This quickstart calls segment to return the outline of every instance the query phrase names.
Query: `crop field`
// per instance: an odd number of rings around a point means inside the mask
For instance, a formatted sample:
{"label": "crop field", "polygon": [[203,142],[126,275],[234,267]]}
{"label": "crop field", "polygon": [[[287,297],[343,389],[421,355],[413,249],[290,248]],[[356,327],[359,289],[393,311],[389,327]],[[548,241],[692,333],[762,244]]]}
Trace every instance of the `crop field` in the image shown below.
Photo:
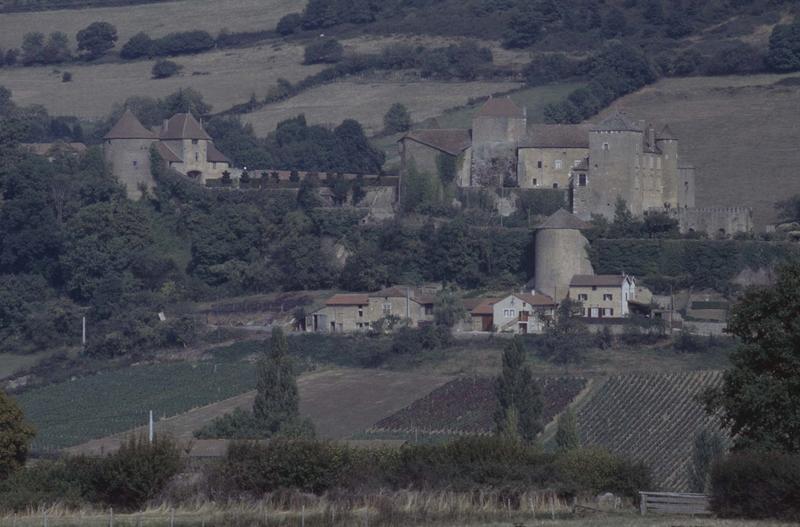
{"label": "crop field", "polygon": [[368,79],[363,81],[353,80],[336,82],[308,90],[288,100],[267,106],[255,112],[243,116],[243,120],[252,123],[257,135],[263,135],[275,129],[276,123],[303,113],[309,122],[315,124],[337,124],[347,118],[353,118],[361,122],[368,134],[374,134],[383,128],[383,116],[392,104],[398,102],[407,106],[414,121],[421,121],[437,116],[449,108],[465,104],[471,99],[518,88],[520,83],[479,81],[469,82],[403,81],[377,81]]}
{"label": "crop field", "polygon": [[58,10],[35,12],[0,14],[0,48],[19,47],[25,33],[33,31],[49,32],[60,31],[67,33],[72,38],[82,28],[95,21],[105,21],[114,24],[118,28],[119,45],[124,44],[135,32],[144,31],[155,37],[176,31],[197,29],[209,31],[214,35],[223,28],[233,31],[256,31],[273,29],[281,17],[288,13],[301,11],[305,5],[305,0],[181,0],[177,1],[130,6]]}
{"label": "crop field", "polygon": [[302,66],[303,48],[297,45],[281,44],[265,44],[251,48],[222,50],[196,55],[176,57],[175,61],[185,67],[178,76],[155,80],[151,78],[152,61],[143,61],[89,65],[81,64],[64,65],[61,69],[69,71],[74,75],[70,83],[62,83],[60,71],[52,67],[0,68],[0,84],[12,90],[15,103],[20,105],[41,104],[53,115],[73,115],[89,119],[102,117],[108,114],[115,103],[121,103],[130,96],[144,96],[163,97],[181,88],[192,88],[200,92],[216,111],[221,111],[235,104],[247,101],[253,93],[262,98],[280,77],[295,82],[324,69],[322,65]]}
{"label": "crop field", "polygon": [[697,166],[697,205],[719,207],[741,205],[753,207],[755,223],[761,227],[775,220],[774,203],[800,192],[800,180],[795,176],[800,162],[800,151],[797,147],[797,138],[800,133],[800,84],[779,83],[787,76],[773,75],[754,76],[666,79],[621,99],[604,112],[604,116],[619,109],[638,119],[649,119],[659,123],[668,123],[679,139],[682,159]]}
{"label": "crop field", "polygon": [[[483,377],[464,377],[445,384],[397,413],[377,422],[368,430],[366,434],[404,433],[416,433],[446,435],[479,434],[491,433],[494,428],[493,415],[497,406],[497,401],[494,391],[494,379]],[[540,379],[544,401],[543,422],[547,423],[566,408],[579,393],[586,387],[587,379],[573,377]]]}
{"label": "crop field", "polygon": [[591,393],[577,415],[578,427],[583,444],[602,446],[612,451],[646,463],[653,471],[654,483],[661,488],[674,491],[688,491],[687,467],[690,461],[694,438],[704,428],[715,429],[715,425],[696,398],[705,390],[719,385],[723,376],[719,370],[681,373],[622,375],[610,378]]}

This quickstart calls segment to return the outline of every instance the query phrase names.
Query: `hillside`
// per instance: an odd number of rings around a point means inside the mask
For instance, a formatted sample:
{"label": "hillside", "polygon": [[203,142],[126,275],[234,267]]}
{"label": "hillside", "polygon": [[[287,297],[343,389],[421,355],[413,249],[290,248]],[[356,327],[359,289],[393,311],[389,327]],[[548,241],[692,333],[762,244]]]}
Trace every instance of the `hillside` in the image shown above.
{"label": "hillside", "polygon": [[741,205],[752,207],[757,228],[775,221],[774,203],[800,192],[800,180],[795,176],[800,160],[797,138],[800,133],[800,84],[781,82],[787,76],[771,75],[757,75],[744,77],[701,77],[663,80],[619,100],[602,113],[601,118],[621,109],[634,117],[668,124],[678,137],[683,158],[697,167],[697,206],[727,207]]}

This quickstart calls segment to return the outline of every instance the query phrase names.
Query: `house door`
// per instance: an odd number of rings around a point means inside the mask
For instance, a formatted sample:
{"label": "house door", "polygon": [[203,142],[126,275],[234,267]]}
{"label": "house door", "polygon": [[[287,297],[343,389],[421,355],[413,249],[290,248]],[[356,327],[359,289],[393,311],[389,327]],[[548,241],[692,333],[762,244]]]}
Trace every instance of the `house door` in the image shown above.
{"label": "house door", "polygon": [[481,321],[482,325],[482,331],[490,331],[492,330],[493,322],[493,317],[489,316],[483,316]]}
{"label": "house door", "polygon": [[520,334],[524,335],[528,333],[528,327],[527,323],[519,323],[519,334]]}
{"label": "house door", "polygon": [[599,309],[597,308],[591,308],[590,313],[590,317],[593,318],[599,318]]}
{"label": "house door", "polygon": [[331,322],[330,325],[330,331],[332,332],[336,332],[336,324],[335,322]]}

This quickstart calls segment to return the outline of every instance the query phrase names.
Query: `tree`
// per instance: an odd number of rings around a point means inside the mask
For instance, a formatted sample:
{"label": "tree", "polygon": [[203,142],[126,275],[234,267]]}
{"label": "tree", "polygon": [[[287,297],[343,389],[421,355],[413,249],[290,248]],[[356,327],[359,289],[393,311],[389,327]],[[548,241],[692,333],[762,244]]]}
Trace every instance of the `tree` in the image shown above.
{"label": "tree", "polygon": [[611,38],[623,36],[627,31],[627,21],[624,12],[618,8],[612,8],[607,13],[603,20],[602,27],[602,33],[605,38]]}
{"label": "tree", "polygon": [[78,51],[83,52],[83,56],[88,60],[93,60],[100,57],[113,48],[118,39],[117,30],[115,26],[107,22],[94,22],[77,33],[76,38],[78,45]]}
{"label": "tree", "polygon": [[774,71],[783,72],[800,71],[800,16],[788,25],[776,25],[771,34],[769,44],[769,50],[766,59],[766,64]]}
{"label": "tree", "polygon": [[582,316],[582,303],[568,298],[561,302],[556,312],[555,323],[547,327],[541,353],[547,358],[558,364],[568,364],[581,362],[587,349],[591,347],[592,340]]}
{"label": "tree", "polygon": [[0,480],[7,478],[11,473],[24,465],[29,449],[30,443],[35,435],[34,429],[25,419],[22,411],[15,401],[8,396],[4,391],[0,390]]}
{"label": "tree", "polygon": [[405,132],[409,130],[411,126],[411,116],[406,106],[400,103],[394,103],[389,109],[385,115],[383,120],[384,124],[384,128],[387,133],[394,133]]}
{"label": "tree", "polygon": [[710,476],[712,466],[724,457],[725,451],[725,442],[722,434],[717,431],[711,431],[707,429],[703,429],[695,437],[692,454],[692,464],[688,467],[689,473],[689,483],[691,492],[700,493],[708,493],[710,490]]}
{"label": "tree", "polygon": [[576,416],[572,408],[567,408],[558,418],[556,435],[555,438],[558,452],[563,452],[580,448],[580,438],[578,433]]}
{"label": "tree", "polygon": [[641,222],[637,221],[629,209],[624,199],[618,197],[615,206],[614,220],[609,227],[609,237],[614,238],[638,238],[641,234],[642,226]]}
{"label": "tree", "polygon": [[290,13],[280,19],[276,27],[276,31],[283,36],[287,36],[296,32],[301,29],[302,21],[302,16],[298,13]]}
{"label": "tree", "polygon": [[776,208],[778,213],[778,218],[784,222],[796,222],[800,221],[800,194],[796,194],[782,201],[781,201],[776,204]]}
{"label": "tree", "polygon": [[45,35],[40,32],[29,32],[24,35],[22,46],[22,61],[23,65],[29,65],[42,62],[45,43]]}
{"label": "tree", "polygon": [[299,417],[299,398],[297,385],[291,359],[288,352],[288,345],[285,335],[278,326],[272,329],[269,352],[262,355],[257,366],[257,377],[256,396],[253,406],[253,416],[260,429],[268,436],[278,433],[284,425],[298,421]]}
{"label": "tree", "polygon": [[514,431],[506,429],[516,421],[518,434],[525,441],[532,442],[543,428],[541,421],[543,406],[540,389],[533,377],[530,367],[525,364],[525,353],[523,343],[518,335],[504,347],[502,372],[495,382],[495,391],[498,401],[498,408],[495,414],[495,423],[498,434],[513,436]]}
{"label": "tree", "polygon": [[504,37],[503,45],[508,48],[525,48],[530,46],[537,42],[541,36],[541,31],[542,22],[534,9],[526,3],[522,3],[523,7],[512,12],[509,25]]}
{"label": "tree", "polygon": [[337,63],[342,59],[344,51],[343,47],[336,39],[330,38],[320,39],[307,45],[304,52],[304,64],[309,65],[323,63]]}
{"label": "tree", "polygon": [[448,328],[452,328],[460,322],[464,321],[467,317],[468,313],[464,306],[462,301],[455,288],[448,286],[438,292],[434,301],[433,312],[434,318],[436,325]]}
{"label": "tree", "polygon": [[152,70],[151,70],[153,78],[158,79],[168,78],[178,73],[182,67],[178,64],[169,60],[158,60],[153,66]]}
{"label": "tree", "polygon": [[120,51],[120,56],[124,59],[133,59],[152,56],[155,50],[155,45],[154,41],[150,36],[143,32],[139,32],[131,37],[123,46]]}
{"label": "tree", "polygon": [[49,36],[42,53],[42,63],[51,64],[65,62],[71,59],[72,55],[69,46],[69,38],[64,32],[52,32]]}
{"label": "tree", "polygon": [[728,324],[729,332],[738,337],[741,343],[730,359],[731,367],[724,373],[722,386],[707,393],[705,397],[707,410],[718,417],[723,427],[730,430],[734,450],[755,449],[800,453],[800,345],[800,319],[797,315],[800,311],[800,261],[780,266],[773,286],[748,290],[732,311]]}

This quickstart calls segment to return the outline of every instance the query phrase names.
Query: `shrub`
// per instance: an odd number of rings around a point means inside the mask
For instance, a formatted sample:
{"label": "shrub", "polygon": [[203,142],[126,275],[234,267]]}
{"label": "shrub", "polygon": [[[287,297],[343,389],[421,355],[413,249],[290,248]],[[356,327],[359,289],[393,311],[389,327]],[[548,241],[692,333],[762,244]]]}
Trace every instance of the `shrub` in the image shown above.
{"label": "shrub", "polygon": [[286,15],[280,19],[277,25],[276,30],[280,35],[285,36],[295,33],[301,29],[302,19],[302,15],[298,13],[291,13]]}
{"label": "shrub", "polygon": [[741,452],[730,456],[713,466],[711,473],[711,483],[712,493],[711,502],[712,510],[721,517],[730,517],[759,519],[774,518],[789,521],[800,521],[800,455],[769,453]]}
{"label": "shrub", "polygon": [[154,40],[145,33],[144,32],[140,32],[131,37],[123,46],[120,51],[120,56],[124,59],[133,59],[152,56],[154,52]]}
{"label": "shrub", "polygon": [[50,506],[57,504],[68,507],[79,507],[88,503],[93,499],[94,494],[92,482],[95,476],[99,460],[80,457],[68,457],[63,459],[52,461],[41,461],[19,470],[0,483],[0,508],[5,511],[21,511]]}
{"label": "shrub", "polygon": [[17,469],[23,466],[27,457],[29,445],[35,434],[34,430],[25,419],[22,411],[15,401],[0,390],[0,479],[4,478]]}
{"label": "shrub", "polygon": [[72,81],[72,73],[70,72],[65,71],[62,75],[62,82],[66,83]]}
{"label": "shrub", "polygon": [[169,60],[158,60],[152,68],[151,72],[154,79],[161,79],[170,77],[178,73],[182,67],[178,64]]}
{"label": "shrub", "polygon": [[211,49],[216,45],[214,39],[207,31],[194,30],[196,31],[175,32],[169,34],[154,41],[154,54],[161,56],[167,56],[197,53]]}
{"label": "shrub", "polygon": [[99,499],[107,504],[128,509],[138,508],[157,496],[167,484],[182,468],[181,450],[176,442],[168,437],[157,437],[151,444],[143,435],[130,437],[118,450],[101,461],[92,482],[93,487]]}
{"label": "shrub", "polygon": [[330,38],[318,40],[306,46],[304,53],[304,64],[335,63],[341,61],[343,54],[343,48],[337,40]]}
{"label": "shrub", "polygon": [[394,103],[389,109],[385,115],[383,120],[384,124],[384,128],[387,133],[392,133],[405,132],[409,130],[411,126],[411,116],[406,106],[400,103]]}
{"label": "shrub", "polygon": [[757,73],[764,70],[764,58],[761,52],[751,45],[740,43],[740,44],[720,51],[713,55],[708,61],[706,67],[706,73],[709,75],[736,75]]}
{"label": "shrub", "polygon": [[583,448],[565,451],[558,456],[555,463],[559,481],[562,486],[562,491],[573,495],[582,492],[589,492],[593,494],[608,491],[631,497],[637,496],[639,491],[650,487],[650,470],[641,463],[635,463],[616,456],[601,448]]}

